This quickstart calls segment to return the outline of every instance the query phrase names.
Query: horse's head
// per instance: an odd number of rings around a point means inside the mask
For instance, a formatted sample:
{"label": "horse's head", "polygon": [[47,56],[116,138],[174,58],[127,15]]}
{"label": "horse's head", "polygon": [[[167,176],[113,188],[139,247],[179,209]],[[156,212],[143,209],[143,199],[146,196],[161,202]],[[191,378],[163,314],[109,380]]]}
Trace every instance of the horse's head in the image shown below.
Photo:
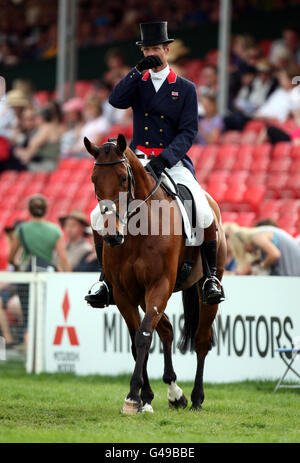
{"label": "horse's head", "polygon": [[[125,153],[127,145],[124,135],[119,134],[117,140],[107,142],[100,146],[93,144],[85,137],[84,142],[86,149],[95,159],[94,167],[91,179],[94,185],[95,192],[103,219],[105,232],[103,238],[112,247],[123,244],[124,240],[124,228],[126,224],[126,220],[127,204],[128,200],[134,198],[134,181],[131,167]],[[120,210],[125,203],[125,210]]]}

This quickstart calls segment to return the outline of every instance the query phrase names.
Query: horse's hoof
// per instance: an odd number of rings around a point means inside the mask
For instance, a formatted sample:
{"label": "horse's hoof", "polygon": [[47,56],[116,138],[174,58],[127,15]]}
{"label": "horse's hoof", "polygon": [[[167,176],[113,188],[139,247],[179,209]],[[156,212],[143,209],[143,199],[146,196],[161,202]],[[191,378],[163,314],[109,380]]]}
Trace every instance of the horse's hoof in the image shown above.
{"label": "horse's hoof", "polygon": [[145,403],[142,408],[142,413],[146,412],[153,413],[154,413],[154,411],[151,405],[152,404]]}
{"label": "horse's hoof", "polygon": [[134,401],[130,399],[125,399],[124,404],[121,410],[122,415],[123,414],[130,415],[136,415],[136,414],[141,412],[142,411],[142,407],[140,402]]}
{"label": "horse's hoof", "polygon": [[195,411],[200,412],[203,410],[201,404],[192,404],[190,408],[191,411]]}
{"label": "horse's hoof", "polygon": [[169,404],[170,408],[175,408],[177,409],[182,408],[186,408],[188,403],[188,401],[184,394],[178,399],[176,399],[173,401],[169,400]]}

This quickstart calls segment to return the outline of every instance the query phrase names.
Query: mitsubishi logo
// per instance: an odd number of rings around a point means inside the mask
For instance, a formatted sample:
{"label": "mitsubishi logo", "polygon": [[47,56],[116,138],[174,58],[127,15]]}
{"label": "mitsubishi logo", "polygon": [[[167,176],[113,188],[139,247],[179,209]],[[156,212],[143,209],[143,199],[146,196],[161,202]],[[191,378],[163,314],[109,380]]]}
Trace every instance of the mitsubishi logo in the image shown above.
{"label": "mitsubishi logo", "polygon": [[70,344],[74,346],[79,344],[79,343],[76,332],[75,327],[71,326],[66,326],[68,316],[70,309],[70,304],[68,295],[68,291],[66,289],[63,301],[62,308],[65,324],[64,326],[57,326],[54,338],[53,345],[60,345],[62,342],[63,332],[66,330],[68,334]]}

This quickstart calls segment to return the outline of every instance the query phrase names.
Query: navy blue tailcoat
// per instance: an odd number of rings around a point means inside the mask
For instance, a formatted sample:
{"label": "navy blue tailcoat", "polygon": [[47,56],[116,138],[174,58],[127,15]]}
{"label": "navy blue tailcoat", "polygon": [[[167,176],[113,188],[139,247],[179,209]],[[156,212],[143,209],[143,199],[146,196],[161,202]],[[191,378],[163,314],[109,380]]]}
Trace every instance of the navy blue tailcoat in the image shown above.
{"label": "navy blue tailcoat", "polygon": [[186,154],[192,145],[198,130],[198,106],[196,88],[194,84],[186,79],[179,76],[171,69],[168,76],[156,93],[149,70],[143,75],[134,67],[116,86],[111,93],[109,101],[112,106],[122,109],[133,108],[133,136],[130,147],[133,151],[138,148],[145,152],[154,147],[170,169],[180,160],[195,176],[194,166],[190,158]]}

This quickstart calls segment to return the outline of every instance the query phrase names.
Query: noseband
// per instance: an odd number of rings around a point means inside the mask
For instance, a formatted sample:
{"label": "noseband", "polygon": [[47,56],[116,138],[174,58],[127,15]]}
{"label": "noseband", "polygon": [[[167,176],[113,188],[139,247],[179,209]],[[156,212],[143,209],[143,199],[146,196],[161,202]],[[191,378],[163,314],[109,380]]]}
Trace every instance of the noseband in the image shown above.
{"label": "noseband", "polygon": [[[126,165],[128,177],[128,191],[126,192],[127,196],[129,194],[131,200],[135,199],[134,189],[135,181],[131,166],[126,156],[123,153],[123,157],[117,160],[113,161],[103,162],[95,161],[94,164],[96,166],[113,166],[124,162]],[[129,219],[136,211],[141,205],[147,202],[150,197],[154,194],[160,185],[162,179],[161,175],[155,186],[148,196],[137,205],[132,211],[128,212],[129,200],[127,202],[127,210],[124,219],[122,219],[116,210],[115,204],[119,201],[120,198],[115,198],[117,199],[111,201],[113,204],[113,210],[109,211],[108,207],[106,206],[101,214],[110,213],[114,213],[123,224],[126,225]],[[112,144],[116,146],[114,142],[109,142],[102,145],[104,148],[107,155],[111,146],[108,145]],[[97,195],[96,196],[98,202],[105,201]]]}

